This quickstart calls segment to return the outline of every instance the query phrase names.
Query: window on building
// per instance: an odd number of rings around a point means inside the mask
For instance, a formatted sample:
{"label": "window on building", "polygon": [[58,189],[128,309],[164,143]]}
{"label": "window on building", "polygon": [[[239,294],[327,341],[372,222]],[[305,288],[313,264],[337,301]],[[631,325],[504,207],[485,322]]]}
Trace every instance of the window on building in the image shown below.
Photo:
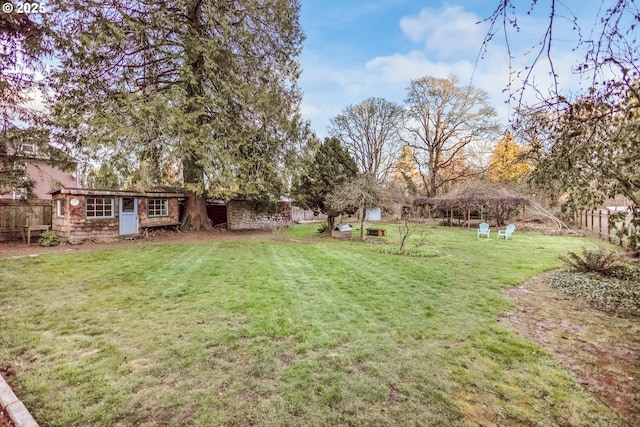
{"label": "window on building", "polygon": [[65,200],[61,199],[57,199],[56,202],[56,216],[59,217],[64,217],[65,213]]}
{"label": "window on building", "polygon": [[147,213],[148,217],[154,217],[169,216],[169,199],[149,199],[148,204]]}
{"label": "window on building", "polygon": [[26,153],[31,153],[36,154],[38,151],[38,146],[35,144],[21,144],[20,147],[20,151]]}
{"label": "window on building", "polygon": [[110,218],[114,217],[114,199],[111,197],[87,197],[85,202],[86,206],[86,218]]}
{"label": "window on building", "polygon": [[131,213],[135,212],[135,198],[128,197],[124,197],[123,199],[122,197],[122,212],[125,213]]}

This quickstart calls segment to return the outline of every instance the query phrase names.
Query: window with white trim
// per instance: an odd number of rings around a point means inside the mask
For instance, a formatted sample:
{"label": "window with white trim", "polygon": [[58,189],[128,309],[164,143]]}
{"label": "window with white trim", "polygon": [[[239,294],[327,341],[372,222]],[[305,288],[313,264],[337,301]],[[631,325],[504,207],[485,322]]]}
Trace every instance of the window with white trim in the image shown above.
{"label": "window with white trim", "polygon": [[87,218],[114,218],[114,201],[113,197],[87,197],[85,201],[85,210]]}
{"label": "window with white trim", "polygon": [[57,199],[56,202],[56,216],[59,217],[64,217],[65,213],[65,200],[63,199]]}
{"label": "window with white trim", "polygon": [[147,214],[148,217],[164,217],[169,216],[169,199],[148,199]]}

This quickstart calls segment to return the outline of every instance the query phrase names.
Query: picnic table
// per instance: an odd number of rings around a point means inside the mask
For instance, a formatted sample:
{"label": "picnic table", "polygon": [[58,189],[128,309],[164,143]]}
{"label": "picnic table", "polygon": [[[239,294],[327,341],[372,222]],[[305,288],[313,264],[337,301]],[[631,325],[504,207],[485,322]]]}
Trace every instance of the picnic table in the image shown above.
{"label": "picnic table", "polygon": [[386,231],[385,229],[377,228],[366,228],[366,235],[369,236],[375,236],[382,237],[386,236]]}

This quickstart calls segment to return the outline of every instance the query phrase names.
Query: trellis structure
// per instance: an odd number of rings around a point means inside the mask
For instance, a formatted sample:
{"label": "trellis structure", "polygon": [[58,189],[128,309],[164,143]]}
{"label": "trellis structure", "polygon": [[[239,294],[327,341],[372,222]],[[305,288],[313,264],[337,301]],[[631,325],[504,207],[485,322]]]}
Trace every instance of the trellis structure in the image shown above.
{"label": "trellis structure", "polygon": [[473,213],[479,214],[479,220],[487,222],[492,221],[498,226],[502,225],[517,212],[521,212],[521,220],[524,226],[525,210],[529,203],[528,199],[512,193],[505,189],[492,184],[482,183],[464,187],[439,197],[419,197],[413,200],[413,206],[428,209],[430,214],[435,209],[445,213],[452,224],[454,218],[459,219],[466,219],[467,227],[470,227],[471,218]]}

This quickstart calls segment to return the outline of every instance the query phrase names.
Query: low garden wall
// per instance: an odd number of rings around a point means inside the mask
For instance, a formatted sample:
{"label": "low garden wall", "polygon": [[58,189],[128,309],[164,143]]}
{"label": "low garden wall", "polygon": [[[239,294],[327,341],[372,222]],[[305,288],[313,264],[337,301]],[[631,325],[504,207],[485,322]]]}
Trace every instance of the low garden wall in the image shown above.
{"label": "low garden wall", "polygon": [[274,212],[257,212],[252,209],[248,202],[236,200],[231,200],[227,206],[227,228],[231,230],[266,229],[270,229],[281,226],[287,226],[291,224],[291,207],[289,203],[283,202],[278,203],[278,211]]}

